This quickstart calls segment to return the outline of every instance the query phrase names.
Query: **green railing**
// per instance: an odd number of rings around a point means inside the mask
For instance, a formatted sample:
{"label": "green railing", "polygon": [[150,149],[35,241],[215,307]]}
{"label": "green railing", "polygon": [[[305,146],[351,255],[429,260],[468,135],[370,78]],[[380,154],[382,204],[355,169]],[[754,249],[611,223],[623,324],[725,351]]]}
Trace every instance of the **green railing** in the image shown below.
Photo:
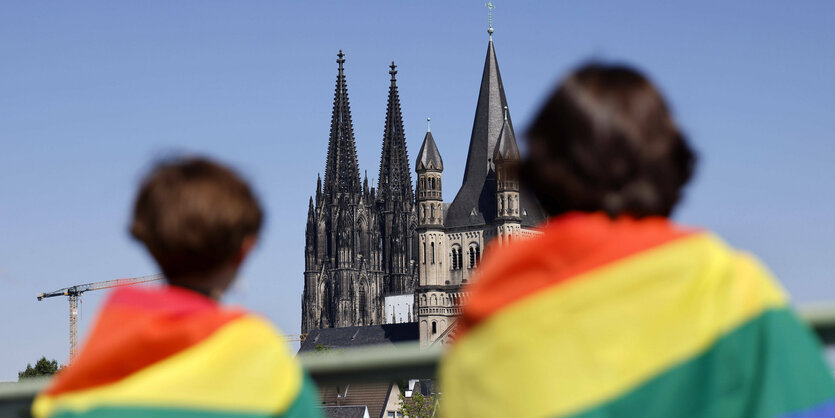
{"label": "green railing", "polygon": [[[415,343],[402,345],[343,349],[331,349],[326,351],[301,354],[299,358],[313,379],[320,385],[372,381],[387,381],[417,378],[434,378],[441,352],[440,348],[421,350]],[[46,379],[32,379],[17,383],[0,383],[0,417],[28,416],[28,408],[34,396],[46,383]],[[826,345],[835,347],[835,303],[803,306],[799,311],[800,315],[815,331]]]}

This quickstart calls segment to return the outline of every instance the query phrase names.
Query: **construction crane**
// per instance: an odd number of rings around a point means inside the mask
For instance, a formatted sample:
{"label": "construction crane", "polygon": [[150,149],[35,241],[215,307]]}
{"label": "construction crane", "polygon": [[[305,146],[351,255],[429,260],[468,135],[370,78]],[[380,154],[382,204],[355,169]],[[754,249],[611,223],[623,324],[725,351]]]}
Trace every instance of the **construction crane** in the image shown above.
{"label": "construction crane", "polygon": [[162,275],[158,274],[133,278],[123,278],[72,286],[51,292],[42,293],[37,296],[38,301],[51,297],[62,296],[67,296],[69,301],[69,361],[72,362],[76,355],[78,326],[79,304],[81,296],[84,292],[132,285],[161,280],[165,277]]}

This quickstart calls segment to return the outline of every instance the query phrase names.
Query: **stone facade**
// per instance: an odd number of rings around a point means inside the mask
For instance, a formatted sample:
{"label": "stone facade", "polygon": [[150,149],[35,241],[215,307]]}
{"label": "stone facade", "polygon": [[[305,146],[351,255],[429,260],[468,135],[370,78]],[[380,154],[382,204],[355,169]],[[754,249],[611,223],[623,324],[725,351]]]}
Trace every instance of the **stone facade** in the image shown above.
{"label": "stone facade", "polygon": [[[499,246],[519,237],[538,233],[534,227],[545,219],[542,209],[528,193],[520,188],[515,169],[519,161],[519,153],[491,36],[487,52],[462,186],[451,203],[443,202],[443,159],[432,134],[428,129],[416,161],[417,185],[413,196],[410,176],[402,174],[403,167],[409,170],[393,67],[378,189],[364,187],[340,194],[328,193],[328,181],[338,185],[359,183],[359,175],[351,171],[348,179],[328,178],[331,164],[334,142],[348,144],[349,166],[356,166],[353,137],[343,140],[339,135],[349,131],[350,119],[345,88],[341,61],[338,76],[325,185],[317,184],[316,207],[311,199],[308,223],[302,333],[314,328],[377,324],[381,323],[385,295],[414,293],[414,319],[419,325],[419,338],[422,346],[445,342],[454,332],[456,319],[466,298],[465,285],[476,278],[473,274],[480,262],[486,244],[494,240]],[[339,121],[347,124],[344,128],[334,127]],[[366,235],[371,245],[362,244]]]}
{"label": "stone facade", "polygon": [[310,198],[306,232],[305,265],[305,280],[302,304],[302,334],[320,328],[372,325],[387,323],[383,311],[385,295],[411,293],[415,289],[416,273],[412,253],[415,226],[414,199],[396,81],[396,66],[392,63],[391,78],[378,186],[369,188],[367,176],[361,184],[344,68],[344,54],[340,51],[324,183],[318,179],[314,198]]}

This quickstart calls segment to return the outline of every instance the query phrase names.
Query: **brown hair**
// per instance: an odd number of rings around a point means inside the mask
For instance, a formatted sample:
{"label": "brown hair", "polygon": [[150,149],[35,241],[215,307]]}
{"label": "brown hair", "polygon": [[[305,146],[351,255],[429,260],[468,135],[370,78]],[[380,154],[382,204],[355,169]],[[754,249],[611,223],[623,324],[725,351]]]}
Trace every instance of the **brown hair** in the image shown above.
{"label": "brown hair", "polygon": [[592,63],[584,66],[565,78],[546,102],[528,132],[529,155],[522,168],[522,180],[537,196],[546,211],[553,215],[570,211],[604,211],[612,217],[627,215],[639,218],[652,215],[669,216],[680,198],[681,190],[692,175],[696,159],[684,136],[678,129],[662,96],[647,78],[634,69],[624,66]]}
{"label": "brown hair", "polygon": [[237,174],[227,167],[204,158],[184,158],[159,162],[143,181],[136,199],[130,233],[138,240],[143,242],[169,280],[185,275],[208,273],[237,256],[245,237],[258,234],[262,221],[262,211],[256,197],[247,184]]}

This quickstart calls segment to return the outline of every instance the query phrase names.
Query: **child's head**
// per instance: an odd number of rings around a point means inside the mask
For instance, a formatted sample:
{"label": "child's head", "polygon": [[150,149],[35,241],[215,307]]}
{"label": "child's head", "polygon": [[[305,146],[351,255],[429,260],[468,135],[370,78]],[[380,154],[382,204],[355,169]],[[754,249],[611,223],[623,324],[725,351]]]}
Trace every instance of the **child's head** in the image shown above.
{"label": "child's head", "polygon": [[144,179],[136,198],[130,232],[138,240],[143,242],[171,284],[198,285],[201,289],[222,290],[230,283],[194,283],[197,278],[204,277],[209,280],[220,272],[235,272],[254,243],[262,222],[262,211],[255,195],[245,181],[229,168],[204,158],[183,158],[160,162]]}
{"label": "child's head", "polygon": [[544,105],[528,131],[529,156],[522,172],[524,182],[532,189],[547,212],[553,215],[569,211],[604,211],[613,217],[623,215],[637,217],[670,215],[680,198],[682,189],[693,173],[696,158],[675,121],[659,89],[646,77],[636,70],[625,66],[593,63],[583,66],[565,78]]}

